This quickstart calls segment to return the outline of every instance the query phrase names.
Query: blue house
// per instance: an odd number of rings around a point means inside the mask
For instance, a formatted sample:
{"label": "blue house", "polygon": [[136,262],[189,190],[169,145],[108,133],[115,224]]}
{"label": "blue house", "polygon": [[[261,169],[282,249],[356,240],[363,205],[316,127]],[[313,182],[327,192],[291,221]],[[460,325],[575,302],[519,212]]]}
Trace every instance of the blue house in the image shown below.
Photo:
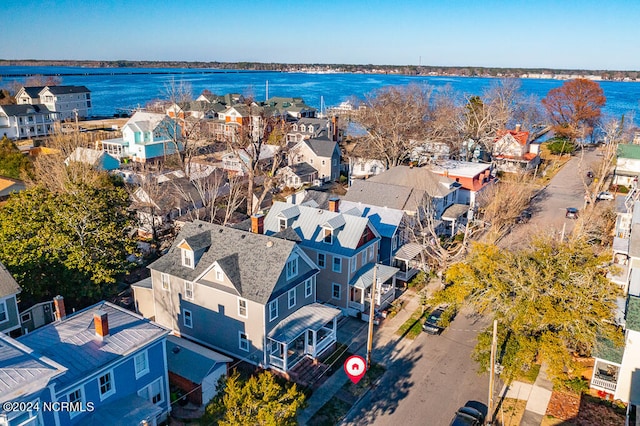
{"label": "blue house", "polygon": [[[16,341],[6,337],[0,341],[0,401],[27,402],[24,411],[0,411],[0,425],[139,425],[143,422],[153,426],[165,420],[170,410],[166,353],[166,339],[168,330],[136,314],[107,302],[101,302],[21,337]],[[19,380],[5,380],[17,375]]]}
{"label": "blue house", "polygon": [[20,322],[18,308],[18,295],[22,290],[16,281],[2,263],[0,263],[0,333],[11,333],[12,335],[15,333],[20,334]]}

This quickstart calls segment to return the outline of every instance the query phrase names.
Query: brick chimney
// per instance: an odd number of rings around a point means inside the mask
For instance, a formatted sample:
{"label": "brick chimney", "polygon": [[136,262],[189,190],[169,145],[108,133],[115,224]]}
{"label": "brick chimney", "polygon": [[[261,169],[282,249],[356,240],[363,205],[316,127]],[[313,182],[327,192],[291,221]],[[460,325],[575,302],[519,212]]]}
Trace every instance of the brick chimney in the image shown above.
{"label": "brick chimney", "polygon": [[56,320],[59,320],[57,321],[63,320],[66,316],[66,312],[65,308],[64,299],[61,295],[58,295],[53,298]]}
{"label": "brick chimney", "polygon": [[260,214],[256,214],[251,216],[251,232],[254,233],[259,234],[263,234],[264,232],[264,215]]}
{"label": "brick chimney", "polygon": [[516,124],[515,127],[515,132],[520,132],[521,128],[521,124]]}
{"label": "brick chimney", "polygon": [[338,137],[339,133],[338,122],[339,117],[336,115],[335,114],[332,118],[333,130],[333,141],[338,142]]}
{"label": "brick chimney", "polygon": [[102,339],[108,336],[109,332],[108,317],[107,312],[100,310],[94,313],[94,322],[96,337]]}
{"label": "brick chimney", "polygon": [[329,199],[329,210],[332,212],[339,212],[339,198],[335,197],[333,197]]}

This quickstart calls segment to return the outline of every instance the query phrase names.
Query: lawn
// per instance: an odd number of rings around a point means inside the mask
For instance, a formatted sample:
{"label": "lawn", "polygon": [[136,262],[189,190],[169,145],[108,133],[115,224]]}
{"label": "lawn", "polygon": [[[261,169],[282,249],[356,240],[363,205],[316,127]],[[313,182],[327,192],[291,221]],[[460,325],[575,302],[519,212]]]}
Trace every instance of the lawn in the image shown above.
{"label": "lawn", "polygon": [[396,332],[396,334],[413,340],[414,339],[419,336],[422,331],[422,323],[425,317],[426,309],[423,313],[423,308],[419,308],[413,313],[409,319],[402,324]]}

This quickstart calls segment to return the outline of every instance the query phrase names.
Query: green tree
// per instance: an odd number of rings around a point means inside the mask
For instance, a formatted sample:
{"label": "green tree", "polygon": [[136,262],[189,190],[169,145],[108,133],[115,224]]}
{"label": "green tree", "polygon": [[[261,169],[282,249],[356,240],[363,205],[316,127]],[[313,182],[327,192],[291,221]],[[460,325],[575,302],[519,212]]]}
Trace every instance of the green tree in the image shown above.
{"label": "green tree", "polygon": [[116,275],[126,272],[128,264],[125,257],[133,252],[134,244],[125,234],[130,222],[126,209],[129,203],[126,191],[106,179],[101,186],[77,185],[65,192],[53,192],[41,185],[11,196],[5,206],[0,211],[0,259],[14,276],[23,289],[21,298],[28,303],[46,300],[58,294],[64,295],[71,307],[82,307],[115,293]]}
{"label": "green tree", "polygon": [[248,424],[263,426],[291,426],[296,425],[296,411],[303,406],[305,398],[304,394],[298,391],[296,385],[280,385],[273,374],[265,371],[256,376],[252,376],[248,381],[242,381],[237,373],[232,374],[224,383],[224,390],[207,406],[205,421],[215,422],[223,426],[243,426]]}
{"label": "green tree", "polygon": [[[620,342],[620,335],[614,325],[614,312],[618,288],[606,278],[606,271],[602,268],[608,259],[607,255],[598,253],[581,239],[562,243],[546,239],[533,241],[530,248],[517,251],[504,250],[492,245],[474,244],[466,262],[453,265],[447,272],[446,279],[449,284],[438,297],[458,304],[466,299],[471,301],[477,311],[495,315],[499,322],[498,359],[508,379],[527,371],[536,361],[545,360],[548,364],[550,377],[561,380],[571,379],[578,372],[572,355],[590,355],[599,335]],[[488,330],[480,336],[475,351],[475,357],[484,371],[488,368],[491,336]]]}
{"label": "green tree", "polygon": [[3,176],[15,179],[20,179],[23,172],[29,172],[31,169],[31,164],[27,156],[20,152],[20,151],[14,143],[5,136],[0,141],[0,175]]}

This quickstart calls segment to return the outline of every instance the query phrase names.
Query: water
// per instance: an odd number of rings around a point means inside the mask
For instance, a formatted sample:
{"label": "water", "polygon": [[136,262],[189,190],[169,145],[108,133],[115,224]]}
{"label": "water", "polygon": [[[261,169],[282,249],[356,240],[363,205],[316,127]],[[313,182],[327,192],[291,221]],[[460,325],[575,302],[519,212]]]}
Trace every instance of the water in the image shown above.
{"label": "water", "polygon": [[[84,85],[91,91],[93,107],[92,114],[98,116],[112,116],[118,108],[137,108],[157,99],[167,99],[168,88],[172,81],[189,85],[194,98],[206,89],[216,94],[237,93],[252,95],[259,100],[265,100],[267,80],[269,96],[301,97],[311,106],[320,109],[322,96],[326,106],[334,106],[353,97],[361,98],[379,88],[391,85],[405,85],[411,83],[426,83],[438,89],[449,85],[459,94],[473,94],[480,95],[496,80],[491,78],[411,76],[374,74],[348,74],[344,73],[324,74],[266,72],[239,72],[227,70],[126,68],[39,67],[0,67],[0,86],[5,86],[14,81],[24,82],[26,77],[9,77],[8,74],[82,74],[62,77],[62,85]],[[607,103],[603,111],[605,115],[619,117],[623,114],[633,113],[640,118],[640,82],[618,82],[604,81],[599,82],[607,98]],[[541,99],[552,89],[561,86],[563,80],[521,79],[521,89],[526,94],[532,94]],[[138,74],[150,71],[154,74]]]}

